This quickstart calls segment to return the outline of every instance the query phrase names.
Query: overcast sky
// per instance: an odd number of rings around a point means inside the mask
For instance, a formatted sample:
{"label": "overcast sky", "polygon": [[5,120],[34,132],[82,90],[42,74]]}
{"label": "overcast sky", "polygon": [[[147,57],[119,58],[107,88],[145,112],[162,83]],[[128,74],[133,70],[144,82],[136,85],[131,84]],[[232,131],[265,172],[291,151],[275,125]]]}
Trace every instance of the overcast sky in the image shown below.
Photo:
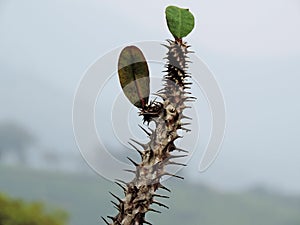
{"label": "overcast sky", "polygon": [[300,126],[299,79],[300,47],[300,0],[260,0],[243,1],[233,0],[223,1],[219,0],[187,1],[119,1],[47,0],[43,1],[35,0],[22,1],[12,0],[0,0],[0,97],[1,103],[0,120],[17,120],[31,129],[45,145],[76,151],[72,130],[71,115],[73,96],[84,72],[96,59],[119,46],[134,42],[149,40],[163,41],[171,37],[165,24],[164,13],[165,7],[171,4],[189,8],[196,16],[196,27],[187,40],[193,46],[193,50],[206,62],[213,72],[223,92],[226,103],[227,115],[227,129],[222,151],[214,165],[204,174],[197,173],[197,156],[189,169],[190,175],[198,180],[208,182],[216,187],[233,189],[261,184],[288,192],[300,192],[300,149],[299,144]]}

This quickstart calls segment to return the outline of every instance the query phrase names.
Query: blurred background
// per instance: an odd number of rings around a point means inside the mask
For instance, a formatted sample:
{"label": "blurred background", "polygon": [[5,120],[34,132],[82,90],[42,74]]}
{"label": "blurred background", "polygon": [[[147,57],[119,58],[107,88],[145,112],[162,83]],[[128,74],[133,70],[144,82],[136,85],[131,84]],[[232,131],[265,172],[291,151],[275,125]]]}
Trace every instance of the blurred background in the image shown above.
{"label": "blurred background", "polygon": [[[185,182],[167,181],[172,192],[170,200],[165,202],[172,208],[161,215],[148,215],[153,224],[235,224],[300,225],[300,140],[300,102],[299,79],[300,71],[300,0],[205,1],[196,2],[171,0],[155,2],[143,1],[57,0],[29,1],[0,0],[0,182],[0,193],[30,202],[37,201],[52,209],[60,209],[69,215],[69,225],[101,225],[100,216],[115,214],[108,191],[120,192],[114,184],[98,175],[87,165],[76,146],[72,125],[72,105],[77,86],[88,66],[98,58],[117,47],[139,41],[156,40],[162,42],[171,37],[165,24],[164,11],[167,5],[174,5],[189,8],[196,16],[196,27],[187,39],[198,56],[202,58],[214,73],[225,98],[227,114],[227,129],[221,152],[212,166],[205,173],[199,173],[198,167],[203,148],[196,152],[188,167],[181,171],[186,178]],[[119,158],[125,158],[127,153],[112,135],[108,134],[106,138],[108,147]],[[122,91],[117,83],[110,94]],[[99,123],[96,128],[105,131],[106,125]],[[205,131],[201,138],[210,136]],[[97,115],[102,118],[108,115]]]}

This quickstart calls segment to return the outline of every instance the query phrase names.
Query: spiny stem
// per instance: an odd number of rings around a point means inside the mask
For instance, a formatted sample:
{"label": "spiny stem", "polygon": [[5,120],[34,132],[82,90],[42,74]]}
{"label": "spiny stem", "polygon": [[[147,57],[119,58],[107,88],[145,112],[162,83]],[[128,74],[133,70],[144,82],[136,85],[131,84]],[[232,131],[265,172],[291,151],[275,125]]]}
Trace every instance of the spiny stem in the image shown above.
{"label": "spiny stem", "polygon": [[[170,198],[166,196],[154,193],[160,188],[170,192],[171,191],[160,183],[162,176],[170,176],[183,179],[183,177],[172,174],[166,171],[166,165],[172,165],[187,166],[184,164],[170,160],[185,157],[188,155],[175,155],[171,153],[175,150],[187,153],[188,151],[176,147],[174,143],[178,138],[183,138],[176,133],[179,129],[189,131],[184,126],[190,125],[190,123],[183,123],[181,119],[188,119],[188,117],[183,115],[183,111],[187,108],[186,102],[194,99],[194,97],[190,97],[190,92],[186,91],[191,83],[186,81],[190,76],[187,72],[187,55],[189,46],[180,39],[174,41],[168,40],[169,45],[165,45],[168,50],[167,54],[166,73],[164,76],[164,88],[155,94],[163,99],[160,103],[157,100],[153,101],[146,107],[140,111],[144,121],[149,123],[154,122],[156,126],[154,130],[149,131],[141,126],[140,127],[151,140],[147,143],[140,143],[132,138],[131,141],[141,146],[142,150],[138,149],[134,144],[128,143],[140,154],[142,161],[139,163],[128,157],[129,161],[134,165],[134,170],[125,170],[131,172],[135,175],[134,179],[127,183],[123,181],[117,180],[116,184],[121,187],[125,194],[124,198],[120,198],[111,193],[112,196],[117,199],[119,203],[112,202],[114,206],[119,212],[115,217],[109,217],[113,223],[109,223],[103,218],[102,218],[106,224],[113,225],[133,225],[152,224],[145,220],[146,213],[150,211],[160,213],[161,212],[150,207],[151,204],[156,204],[161,207],[170,208],[164,204],[153,199],[156,198]],[[125,184],[125,187],[119,183]]]}

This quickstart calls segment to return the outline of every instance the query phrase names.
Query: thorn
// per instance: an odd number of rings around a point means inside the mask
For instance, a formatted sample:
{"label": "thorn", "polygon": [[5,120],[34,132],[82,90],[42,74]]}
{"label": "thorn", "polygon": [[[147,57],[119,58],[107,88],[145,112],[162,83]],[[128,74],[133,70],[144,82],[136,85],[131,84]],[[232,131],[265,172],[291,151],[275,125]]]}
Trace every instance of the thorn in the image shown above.
{"label": "thorn", "polygon": [[184,85],[192,85],[194,83],[190,82],[184,82]]}
{"label": "thorn", "polygon": [[192,120],[192,118],[184,115],[183,114],[181,118],[183,119],[187,119]]}
{"label": "thorn", "polygon": [[[179,148],[175,147],[175,151],[176,150],[180,152],[190,153],[189,152],[189,151]],[[184,157],[187,156],[189,155],[184,155]]]}
{"label": "thorn", "polygon": [[180,125],[182,126],[191,125],[191,123],[181,123]]}
{"label": "thorn", "polygon": [[149,136],[152,134],[150,133],[144,128],[140,125],[137,125]]}
{"label": "thorn", "polygon": [[155,103],[157,99],[155,96],[154,100],[151,101],[151,103]]}
{"label": "thorn", "polygon": [[169,207],[162,203],[155,201],[151,202],[153,203],[166,208],[169,209]]}
{"label": "thorn", "polygon": [[170,44],[174,44],[174,41],[173,41],[169,39],[165,40]]}
{"label": "thorn", "polygon": [[122,200],[111,192],[109,192],[112,196],[116,198],[119,202],[124,202]]}
{"label": "thorn", "polygon": [[156,212],[157,213],[162,213],[160,211],[150,208],[149,207],[148,211]]}
{"label": "thorn", "polygon": [[145,144],[143,144],[133,139],[130,139],[130,140],[143,147],[143,149],[146,149],[147,145]]}
{"label": "thorn", "polygon": [[119,205],[113,201],[111,201],[112,204],[118,208],[119,208]]}
{"label": "thorn", "polygon": [[198,99],[197,98],[192,96],[188,96],[188,97],[183,98],[183,101],[188,102],[194,102]]}
{"label": "thorn", "polygon": [[[189,155],[172,155],[168,157],[168,159],[172,159],[179,158],[187,157]],[[178,150],[177,147],[176,150]]]}
{"label": "thorn", "polygon": [[125,187],[124,187],[118,182],[113,182],[123,189],[124,193],[125,192],[127,191]]}
{"label": "thorn", "polygon": [[165,44],[160,44],[163,46],[169,49],[170,49],[170,46],[169,46]]}
{"label": "thorn", "polygon": [[162,175],[165,175],[175,177],[180,179],[184,179],[184,177],[178,176],[174,174],[171,174],[167,172],[166,172]]}
{"label": "thorn", "polygon": [[187,166],[187,164],[180,163],[172,161],[169,161],[168,164],[171,165],[176,165],[183,166]]}
{"label": "thorn", "polygon": [[178,139],[183,138],[183,136],[178,135],[172,140],[174,141]]}
{"label": "thorn", "polygon": [[135,166],[138,167],[140,165],[137,163],[129,157],[126,158]]}
{"label": "thorn", "polygon": [[[164,92],[165,90],[165,88],[162,88],[158,90],[157,93]],[[167,71],[161,71],[164,72],[169,72]]]}
{"label": "thorn", "polygon": [[172,142],[171,142],[165,147],[168,149],[169,153],[175,150],[176,148],[175,144]]}
{"label": "thorn", "polygon": [[110,225],[107,220],[103,217],[101,215],[101,217],[106,224],[109,225]]}
{"label": "thorn", "polygon": [[127,186],[129,185],[124,181],[119,179],[115,179],[116,181],[124,184]]}
{"label": "thorn", "polygon": [[141,157],[143,156],[143,152],[137,148],[137,147],[132,144],[133,143],[128,142],[129,144],[130,145],[139,153]]}
{"label": "thorn", "polygon": [[180,129],[186,131],[187,132],[191,132],[191,129],[189,129],[181,127]]}
{"label": "thorn", "polygon": [[195,99],[187,99],[185,100],[183,101],[185,102],[195,102]]}
{"label": "thorn", "polygon": [[167,198],[171,198],[168,196],[156,194],[151,195],[154,197]]}
{"label": "thorn", "polygon": [[107,216],[107,218],[111,219],[114,223],[115,218],[111,216]]}
{"label": "thorn", "polygon": [[127,169],[124,169],[125,172],[129,172],[135,174],[136,174],[136,171],[131,170]]}
{"label": "thorn", "polygon": [[167,191],[171,193],[171,190],[159,183],[159,188],[160,188]]}

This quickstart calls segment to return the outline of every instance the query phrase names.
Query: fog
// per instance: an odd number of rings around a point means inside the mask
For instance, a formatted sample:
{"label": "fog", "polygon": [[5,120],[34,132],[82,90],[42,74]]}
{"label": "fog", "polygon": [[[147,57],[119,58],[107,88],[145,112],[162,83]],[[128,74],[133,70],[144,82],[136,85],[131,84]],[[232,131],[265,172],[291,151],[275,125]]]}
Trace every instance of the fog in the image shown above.
{"label": "fog", "polygon": [[[153,3],[142,1],[81,1],[61,0],[43,1],[31,0],[27,1],[4,0],[0,2],[0,122],[11,121],[27,129],[37,139],[31,151],[45,151],[50,149],[67,160],[73,157],[83,165],[83,159],[78,159],[79,154],[73,133],[72,120],[72,109],[73,99],[80,80],[89,66],[99,58],[117,47],[140,41],[155,40],[162,42],[170,37],[164,20],[164,10],[167,5],[172,4],[190,8],[196,18],[196,27],[187,40],[197,54],[209,67],[214,74],[224,96],[226,107],[227,128],[220,154],[212,166],[205,173],[199,173],[198,165],[209,136],[209,130],[205,121],[210,119],[204,95],[199,92],[197,107],[203,105],[201,123],[203,134],[200,138],[199,150],[194,154],[188,167],[184,172],[188,178],[209,184],[220,190],[230,190],[245,189],[260,185],[287,193],[300,193],[300,153],[299,149],[300,119],[299,87],[300,31],[300,3],[296,0],[234,1],[203,1],[199,2],[161,1]],[[103,137],[112,148],[114,154],[118,154],[118,139],[110,133]],[[115,94],[122,93],[116,81],[114,86],[114,82],[105,103],[96,107],[104,107]],[[110,116],[108,110],[105,114],[97,116],[107,123],[98,125],[98,129],[111,129],[110,118],[106,120],[102,116]],[[134,119],[134,110],[127,114]],[[36,159],[33,166],[42,166]],[[104,73],[98,76],[109,76]]]}

